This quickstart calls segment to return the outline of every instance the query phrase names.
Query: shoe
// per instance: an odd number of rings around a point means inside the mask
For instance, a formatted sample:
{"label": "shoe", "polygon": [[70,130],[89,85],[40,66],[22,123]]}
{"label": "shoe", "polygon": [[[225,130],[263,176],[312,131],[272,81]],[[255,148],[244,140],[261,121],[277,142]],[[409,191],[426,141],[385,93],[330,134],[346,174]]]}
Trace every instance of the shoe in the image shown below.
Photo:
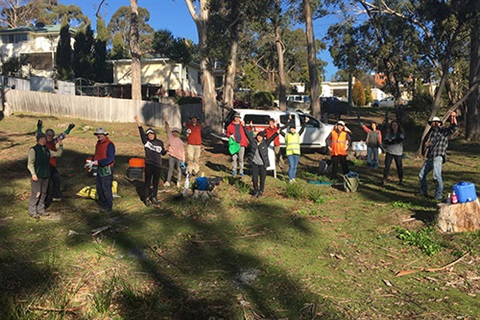
{"label": "shoe", "polygon": [[290,183],[294,183],[296,181],[294,179],[290,179],[289,182]]}
{"label": "shoe", "polygon": [[152,201],[150,199],[146,199],[144,202],[147,207],[150,207],[152,205]]}
{"label": "shoe", "polygon": [[387,179],[383,179],[382,184],[383,186],[387,185]]}
{"label": "shoe", "polygon": [[167,181],[164,183],[164,187],[170,187],[170,185],[171,185],[169,181]]}
{"label": "shoe", "polygon": [[181,187],[181,183],[178,181],[176,184],[177,188],[180,188]]}
{"label": "shoe", "polygon": [[262,197],[263,195],[263,191],[259,191],[256,196],[258,198]]}
{"label": "shoe", "polygon": [[62,199],[60,198],[52,198],[52,201],[55,202],[61,202]]}
{"label": "shoe", "polygon": [[40,219],[40,215],[36,214],[29,214],[30,217],[37,220]]}
{"label": "shoe", "polygon": [[404,186],[404,184],[403,180],[401,180],[397,183],[399,184],[397,185]]}
{"label": "shoe", "polygon": [[236,176],[236,172],[234,169],[231,173],[234,178]]}
{"label": "shoe", "polygon": [[244,172],[242,171],[240,171],[239,175],[243,177],[244,176]]}
{"label": "shoe", "polygon": [[159,203],[158,199],[156,197],[152,197],[150,200],[152,204],[153,203],[154,205],[158,205]]}
{"label": "shoe", "polygon": [[41,212],[39,212],[38,215],[43,216],[50,216],[50,213],[45,211]]}

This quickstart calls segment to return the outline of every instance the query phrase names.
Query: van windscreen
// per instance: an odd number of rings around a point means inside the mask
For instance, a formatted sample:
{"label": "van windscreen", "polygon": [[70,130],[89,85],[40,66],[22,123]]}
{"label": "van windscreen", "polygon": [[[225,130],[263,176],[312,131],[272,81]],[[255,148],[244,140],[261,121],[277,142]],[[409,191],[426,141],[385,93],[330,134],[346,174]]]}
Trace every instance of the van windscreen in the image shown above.
{"label": "van windscreen", "polygon": [[245,124],[250,124],[250,122],[253,122],[254,125],[268,125],[269,123],[270,116],[268,115],[259,115],[247,114],[244,116],[244,120]]}

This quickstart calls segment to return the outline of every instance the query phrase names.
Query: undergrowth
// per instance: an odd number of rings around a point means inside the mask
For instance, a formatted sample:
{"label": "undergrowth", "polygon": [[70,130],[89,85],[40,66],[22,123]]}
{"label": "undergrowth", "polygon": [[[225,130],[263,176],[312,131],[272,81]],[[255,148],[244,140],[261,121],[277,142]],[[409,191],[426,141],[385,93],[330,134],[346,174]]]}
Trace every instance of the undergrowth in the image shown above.
{"label": "undergrowth", "polygon": [[396,227],[397,237],[402,240],[404,245],[409,245],[417,247],[421,250],[421,252],[429,256],[434,255],[441,251],[442,247],[440,243],[435,237],[435,228],[430,226],[424,228],[419,231],[412,231],[405,229],[401,227]]}

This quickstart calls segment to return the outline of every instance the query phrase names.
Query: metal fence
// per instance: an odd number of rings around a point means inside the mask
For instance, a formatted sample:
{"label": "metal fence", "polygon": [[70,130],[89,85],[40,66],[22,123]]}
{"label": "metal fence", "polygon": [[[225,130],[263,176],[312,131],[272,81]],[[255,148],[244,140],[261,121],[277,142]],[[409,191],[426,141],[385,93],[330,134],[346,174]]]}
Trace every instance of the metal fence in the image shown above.
{"label": "metal fence", "polygon": [[110,98],[104,98],[81,96],[63,95],[59,95],[51,93],[16,90],[8,89],[5,93],[5,97],[11,111],[17,111],[30,112],[78,118],[96,121],[119,122],[134,122],[134,115],[138,115],[141,122],[153,126],[163,126],[164,122],[162,118],[165,113],[172,127],[176,126],[180,127],[190,116],[195,115],[202,119],[201,105],[197,104],[187,105],[182,105],[145,101],[138,101]]}

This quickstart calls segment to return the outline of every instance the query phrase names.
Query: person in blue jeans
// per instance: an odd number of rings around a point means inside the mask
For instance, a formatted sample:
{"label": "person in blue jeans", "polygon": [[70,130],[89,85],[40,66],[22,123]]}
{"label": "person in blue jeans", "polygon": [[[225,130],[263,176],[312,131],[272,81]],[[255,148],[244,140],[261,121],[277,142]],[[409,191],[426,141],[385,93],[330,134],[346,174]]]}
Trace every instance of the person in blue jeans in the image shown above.
{"label": "person in blue jeans", "polygon": [[439,117],[433,117],[433,119],[429,121],[430,129],[422,143],[422,155],[426,155],[426,159],[421,168],[419,173],[420,187],[420,195],[424,196],[428,196],[428,189],[427,176],[429,172],[433,170],[433,178],[436,183],[436,188],[434,198],[438,200],[442,199],[443,188],[442,171],[442,166],[446,159],[446,152],[448,145],[448,138],[454,131],[457,125],[456,113],[452,112],[450,119],[450,126],[446,128],[441,126],[443,123]]}
{"label": "person in blue jeans", "polygon": [[[281,131],[280,132],[285,139],[286,153],[289,165],[288,173],[289,181],[290,183],[295,182],[295,178],[301,152],[300,149],[300,136],[302,135],[310,118],[306,117],[299,132],[296,131],[296,125],[291,123],[291,114],[288,119],[289,126],[289,132],[285,133]],[[279,129],[282,130],[287,127],[286,126]]]}

